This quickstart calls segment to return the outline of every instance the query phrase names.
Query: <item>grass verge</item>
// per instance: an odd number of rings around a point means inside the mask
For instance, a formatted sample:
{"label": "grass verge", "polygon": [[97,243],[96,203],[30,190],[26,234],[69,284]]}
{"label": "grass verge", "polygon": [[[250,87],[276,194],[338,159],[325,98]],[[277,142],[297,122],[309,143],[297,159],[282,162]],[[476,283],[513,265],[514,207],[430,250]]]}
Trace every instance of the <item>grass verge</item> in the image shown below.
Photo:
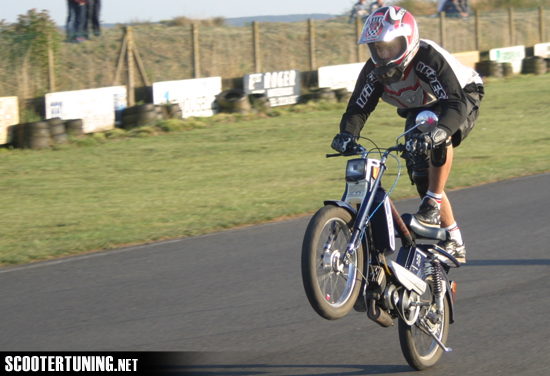
{"label": "grass verge", "polygon": [[[180,127],[166,124],[142,132],[94,135],[65,147],[38,151],[10,150],[0,153],[0,198],[1,211],[0,265],[10,265],[139,243],[197,235],[229,228],[315,212],[324,200],[341,197],[344,186],[343,176],[345,160],[340,158],[325,159],[332,137],[336,134],[344,106],[313,107],[301,106],[275,112],[280,116],[240,118],[219,116],[208,119],[193,119]],[[488,82],[479,121],[469,137],[455,152],[455,161],[447,189],[471,186],[550,170],[550,131],[545,118],[550,75],[540,76],[519,76],[509,80]],[[389,146],[401,131],[404,123],[395,113],[394,108],[381,103],[362,132],[381,146]],[[404,171],[392,197],[396,199],[413,196],[415,191]],[[386,187],[396,175],[396,162],[392,161]]]}

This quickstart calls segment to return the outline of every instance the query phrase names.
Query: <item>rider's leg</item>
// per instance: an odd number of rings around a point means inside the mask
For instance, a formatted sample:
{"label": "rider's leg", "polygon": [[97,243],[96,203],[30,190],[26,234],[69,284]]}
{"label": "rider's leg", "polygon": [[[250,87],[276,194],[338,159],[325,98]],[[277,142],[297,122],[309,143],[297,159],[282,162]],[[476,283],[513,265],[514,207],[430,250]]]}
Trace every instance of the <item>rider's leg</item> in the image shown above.
{"label": "rider's leg", "polygon": [[455,221],[451,205],[444,191],[447,180],[451,170],[454,154],[453,147],[451,146],[447,148],[446,163],[439,167],[435,167],[431,162],[429,169],[429,191],[439,195],[442,194],[441,201],[440,216],[441,214],[441,227],[447,227],[453,224]]}

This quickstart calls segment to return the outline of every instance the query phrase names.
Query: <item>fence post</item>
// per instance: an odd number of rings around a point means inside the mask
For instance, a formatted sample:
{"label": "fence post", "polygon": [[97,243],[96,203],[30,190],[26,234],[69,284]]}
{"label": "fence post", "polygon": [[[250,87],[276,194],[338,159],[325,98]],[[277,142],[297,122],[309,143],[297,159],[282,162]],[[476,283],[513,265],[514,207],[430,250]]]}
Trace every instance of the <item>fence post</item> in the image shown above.
{"label": "fence post", "polygon": [[126,55],[127,69],[127,97],[128,107],[131,107],[135,105],[135,92],[134,88],[135,88],[134,76],[133,55],[133,40],[132,27],[127,25],[126,30],[126,35],[128,39]]}
{"label": "fence post", "polygon": [[[361,37],[361,34],[363,26],[361,17],[356,17],[356,41],[358,42]],[[357,62],[363,62],[362,49],[362,45],[358,44],[356,46],[356,52]]]}
{"label": "fence post", "polygon": [[56,92],[55,91],[55,64],[53,51],[52,46],[52,42],[51,33],[48,37],[48,71],[49,85],[49,89],[50,93]]}
{"label": "fence post", "polygon": [[192,24],[192,33],[193,55],[193,60],[194,78],[200,78],[200,61],[199,42],[199,38],[198,25],[196,24]]}
{"label": "fence post", "polygon": [[539,8],[539,27],[540,43],[544,43],[545,41],[545,33],[544,14],[544,8],[545,7],[541,6]]}
{"label": "fence post", "polygon": [[310,18],[308,21],[309,39],[309,44],[310,70],[312,71],[316,69],[316,64],[315,43],[315,33],[314,20]]}
{"label": "fence post", "polygon": [[512,7],[510,7],[509,10],[509,30],[510,46],[513,46],[514,44],[515,39],[514,20],[514,11]]}
{"label": "fence post", "polygon": [[480,51],[481,47],[481,35],[480,18],[480,14],[479,10],[475,10],[475,47],[476,51]]}
{"label": "fence post", "polygon": [[259,32],[259,24],[257,21],[253,21],[252,24],[253,43],[253,47],[254,67],[255,73],[260,73],[261,71],[260,47]]}
{"label": "fence post", "polygon": [[446,42],[445,44],[446,39],[445,30],[445,12],[443,11],[441,12],[440,13],[440,44],[444,49]]}

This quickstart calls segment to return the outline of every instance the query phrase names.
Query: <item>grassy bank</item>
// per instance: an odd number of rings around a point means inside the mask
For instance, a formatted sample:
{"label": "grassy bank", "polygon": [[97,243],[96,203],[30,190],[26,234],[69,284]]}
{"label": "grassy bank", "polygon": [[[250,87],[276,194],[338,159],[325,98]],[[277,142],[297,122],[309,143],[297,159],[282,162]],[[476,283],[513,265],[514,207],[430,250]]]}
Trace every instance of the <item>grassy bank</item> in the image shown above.
{"label": "grassy bank", "polygon": [[[314,212],[321,206],[324,199],[340,198],[344,185],[342,177],[346,160],[339,158],[325,159],[332,137],[336,134],[343,107],[331,110],[302,111],[297,107],[276,117],[229,123],[220,122],[201,128],[150,137],[117,138],[89,146],[71,146],[54,150],[34,151],[16,150],[0,152],[0,197],[1,213],[0,264],[23,263],[94,250],[115,248],[123,245],[202,234],[232,227]],[[546,119],[550,75],[517,77],[511,80],[490,82],[486,88],[487,94],[482,104],[482,114],[471,136],[455,153],[455,162],[448,188],[452,189],[542,172],[550,170],[550,132]],[[381,146],[389,146],[402,129],[403,121],[395,115],[395,109],[381,103],[363,133]],[[414,189],[403,175],[394,195],[395,199],[414,195]]]}

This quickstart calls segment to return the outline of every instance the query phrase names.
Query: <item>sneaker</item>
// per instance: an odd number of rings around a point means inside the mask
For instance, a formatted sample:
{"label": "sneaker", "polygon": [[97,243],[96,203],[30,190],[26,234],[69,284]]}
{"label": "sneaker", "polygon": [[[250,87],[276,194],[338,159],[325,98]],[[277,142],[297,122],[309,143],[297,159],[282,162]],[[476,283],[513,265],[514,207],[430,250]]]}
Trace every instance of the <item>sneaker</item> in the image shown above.
{"label": "sneaker", "polygon": [[421,205],[418,212],[413,215],[416,219],[424,225],[430,227],[440,227],[441,220],[440,217],[440,210],[436,201],[432,198],[426,196],[422,201]]}
{"label": "sneaker", "polygon": [[443,249],[451,255],[461,263],[466,263],[466,252],[464,243],[460,245],[457,241],[450,239],[446,239],[448,240],[438,242],[437,245]]}

